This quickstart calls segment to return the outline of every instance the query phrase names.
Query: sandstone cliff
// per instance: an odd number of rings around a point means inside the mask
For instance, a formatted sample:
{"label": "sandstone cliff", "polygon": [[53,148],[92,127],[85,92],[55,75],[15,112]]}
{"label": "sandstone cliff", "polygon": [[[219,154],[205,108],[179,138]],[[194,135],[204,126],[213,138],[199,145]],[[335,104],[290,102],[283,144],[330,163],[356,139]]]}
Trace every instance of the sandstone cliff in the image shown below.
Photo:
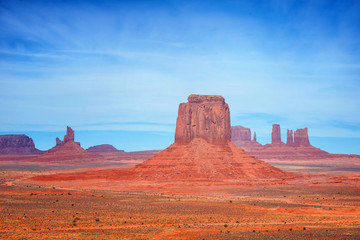
{"label": "sandstone cliff", "polygon": [[287,140],[286,144],[287,146],[292,147],[294,145],[293,134],[293,130],[291,130],[287,129]]}
{"label": "sandstone cliff", "polygon": [[304,129],[297,129],[294,134],[294,146],[298,147],[299,146],[311,146],[309,141],[308,134],[308,129],[306,128],[302,128]]}
{"label": "sandstone cliff", "polygon": [[229,107],[225,102],[223,97],[210,95],[190,95],[188,99],[188,103],[181,103],[179,107],[179,114],[177,120],[176,128],[175,143],[152,158],[137,166],[135,170],[138,179],[167,181],[176,180],[188,181],[192,180],[201,181],[214,181],[219,182],[227,180],[235,180],[251,184],[255,182],[260,182],[283,181],[283,179],[293,177],[293,175],[285,172],[253,157],[247,154],[230,142],[231,135]]}
{"label": "sandstone cliff", "polygon": [[[232,126],[231,129],[231,140],[232,142],[237,141],[251,141],[251,132],[250,128],[246,128],[242,126]],[[255,134],[254,136],[256,136]]]}
{"label": "sandstone cliff", "polygon": [[231,138],[230,114],[228,104],[226,104],[222,96],[210,95],[197,95],[193,94],[188,97],[188,103],[181,103],[179,107],[175,136],[175,143],[184,144],[190,143],[194,138],[201,138],[212,144],[226,144]]}
{"label": "sandstone cliff", "polygon": [[20,135],[0,135],[0,154],[15,155],[37,154],[41,154],[44,152],[43,151],[36,149],[33,140],[29,137],[23,134],[22,135],[18,134]]}
{"label": "sandstone cliff", "polygon": [[271,144],[279,144],[283,143],[281,141],[281,134],[280,125],[278,124],[273,124],[272,127],[272,132],[271,137],[272,141]]}

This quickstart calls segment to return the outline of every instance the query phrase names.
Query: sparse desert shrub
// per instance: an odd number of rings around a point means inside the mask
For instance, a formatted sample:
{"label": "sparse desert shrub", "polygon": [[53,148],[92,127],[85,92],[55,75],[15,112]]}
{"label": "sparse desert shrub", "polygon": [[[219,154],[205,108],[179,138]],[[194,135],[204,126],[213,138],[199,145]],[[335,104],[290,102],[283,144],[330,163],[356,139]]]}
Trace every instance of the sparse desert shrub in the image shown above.
{"label": "sparse desert shrub", "polygon": [[303,230],[306,230],[306,227],[303,227]]}
{"label": "sparse desert shrub", "polygon": [[226,224],[224,226],[226,229],[228,225]]}

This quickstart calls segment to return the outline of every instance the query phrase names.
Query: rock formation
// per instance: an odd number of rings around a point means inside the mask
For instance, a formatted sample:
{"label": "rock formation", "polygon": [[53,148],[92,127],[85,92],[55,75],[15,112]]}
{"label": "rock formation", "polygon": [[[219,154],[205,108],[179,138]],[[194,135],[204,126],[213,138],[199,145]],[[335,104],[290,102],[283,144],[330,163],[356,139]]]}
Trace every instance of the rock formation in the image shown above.
{"label": "rock formation", "polygon": [[178,112],[177,125],[175,135],[175,142],[181,144],[187,144],[196,138],[201,138],[212,144],[225,144],[229,141],[231,137],[230,114],[228,105],[225,102],[223,96],[209,95],[197,95],[193,94],[188,97],[188,103],[181,103]]}
{"label": "rock formation", "polygon": [[260,143],[252,144],[253,141],[249,142],[250,141],[233,141],[235,145],[245,150],[249,154],[254,156],[259,159],[264,160],[304,160],[312,160],[333,158],[337,158],[340,156],[337,154],[330,154],[322,150],[312,146],[309,141],[307,128],[301,129],[297,129],[295,133],[291,130],[287,129],[287,143],[285,144],[281,142],[280,133],[280,127],[278,124],[274,124],[272,130],[272,144],[261,145]]}
{"label": "rock formation", "polygon": [[64,139],[63,142],[65,143],[69,141],[74,141],[74,132],[72,128],[68,126],[67,127],[67,132],[65,136],[64,135]]}
{"label": "rock formation", "polygon": [[22,135],[19,134],[15,135],[0,135],[0,154],[15,155],[37,154],[41,154],[44,152],[43,151],[36,149],[32,138],[28,137],[27,135],[21,134]]}
{"label": "rock formation", "polygon": [[100,144],[102,145],[97,145],[90,147],[87,149],[85,150],[91,153],[100,154],[105,154],[103,153],[109,154],[113,154],[124,153],[124,150],[119,150],[117,149],[113,146],[109,144]]}
{"label": "rock formation", "polygon": [[293,131],[288,129],[287,130],[287,141],[286,145],[290,147],[294,145],[293,135]]}
{"label": "rock formation", "polygon": [[63,140],[62,142],[57,136],[56,141],[56,146],[60,146],[59,145],[63,144]]}
{"label": "rock formation", "polygon": [[294,134],[294,146],[298,147],[299,146],[311,146],[309,141],[308,134],[308,129],[306,128],[302,128],[304,129],[297,129]]}
{"label": "rock formation", "polygon": [[231,141],[251,141],[251,132],[250,128],[246,128],[242,126],[232,126],[231,129]]}
{"label": "rock formation", "polygon": [[271,133],[272,140],[272,144],[279,144],[283,143],[281,141],[281,136],[280,125],[278,124],[273,124],[272,127],[272,135]]}
{"label": "rock formation", "polygon": [[193,180],[200,181],[212,181],[219,182],[227,180],[236,180],[249,183],[265,181],[282,181],[281,179],[294,176],[253,157],[247,154],[230,142],[230,115],[229,108],[222,96],[202,95],[190,95],[188,99],[188,103],[181,103],[179,107],[179,114],[177,120],[176,128],[175,143],[159,153],[152,158],[139,165],[135,169],[138,179],[168,181],[177,180],[188,181]]}
{"label": "rock formation", "polygon": [[91,160],[96,158],[100,158],[96,155],[88,152],[80,146],[80,143],[74,141],[74,131],[68,125],[66,134],[64,137],[64,141],[61,141],[58,137],[56,140],[56,146],[53,148],[49,150],[43,155],[39,158],[39,161],[57,162],[61,162],[66,160],[70,160],[75,162],[77,161],[88,160],[86,161]]}

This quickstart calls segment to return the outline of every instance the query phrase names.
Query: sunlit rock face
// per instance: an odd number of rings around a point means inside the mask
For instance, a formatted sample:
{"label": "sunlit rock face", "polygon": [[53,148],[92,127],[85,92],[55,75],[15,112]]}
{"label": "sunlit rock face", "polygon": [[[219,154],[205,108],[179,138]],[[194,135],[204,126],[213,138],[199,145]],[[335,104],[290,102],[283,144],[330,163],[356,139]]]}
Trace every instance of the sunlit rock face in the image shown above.
{"label": "sunlit rock face", "polygon": [[175,137],[175,142],[181,144],[186,144],[197,138],[201,138],[212,144],[225,144],[231,140],[231,135],[230,114],[229,107],[222,96],[214,95],[197,95],[193,94],[188,97],[188,103],[181,103],[179,106]]}

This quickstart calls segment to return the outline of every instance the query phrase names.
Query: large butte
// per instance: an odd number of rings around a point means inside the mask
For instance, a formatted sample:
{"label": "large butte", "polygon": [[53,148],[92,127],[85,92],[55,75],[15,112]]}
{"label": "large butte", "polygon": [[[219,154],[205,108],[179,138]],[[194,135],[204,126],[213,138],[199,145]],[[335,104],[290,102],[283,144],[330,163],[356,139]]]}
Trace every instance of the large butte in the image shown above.
{"label": "large butte", "polygon": [[222,181],[233,180],[252,183],[255,182],[268,182],[273,180],[278,181],[294,177],[293,173],[288,173],[281,170],[253,157],[237,147],[231,141],[231,135],[230,114],[229,107],[222,96],[214,95],[197,95],[193,94],[188,97],[188,103],[180,103],[176,126],[175,141],[173,144],[150,159],[141,164],[136,166],[135,171],[138,179],[149,180],[158,180],[165,181],[180,180],[187,181],[191,180],[202,181]]}

